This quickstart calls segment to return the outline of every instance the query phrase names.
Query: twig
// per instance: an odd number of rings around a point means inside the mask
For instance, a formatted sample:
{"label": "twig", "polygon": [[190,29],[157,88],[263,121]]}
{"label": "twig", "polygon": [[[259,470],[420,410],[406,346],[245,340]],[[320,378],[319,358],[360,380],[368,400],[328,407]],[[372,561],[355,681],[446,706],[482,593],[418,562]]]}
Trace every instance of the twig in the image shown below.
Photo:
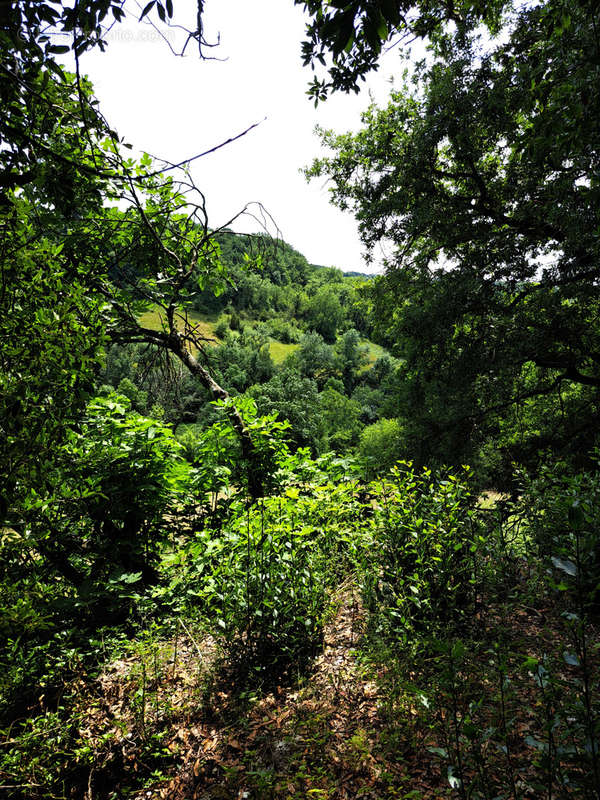
{"label": "twig", "polygon": [[183,621],[178,617],[179,622],[186,633],[194,645],[196,649],[200,659],[202,661],[204,657],[196,640],[191,633]]}
{"label": "twig", "polygon": [[241,138],[266,120],[266,116],[264,119],[251,125],[240,133],[201,153],[177,163],[171,164],[164,168],[136,177],[136,181],[142,181],[148,178],[163,174],[174,169],[178,169],[200,158],[213,153],[231,143]]}

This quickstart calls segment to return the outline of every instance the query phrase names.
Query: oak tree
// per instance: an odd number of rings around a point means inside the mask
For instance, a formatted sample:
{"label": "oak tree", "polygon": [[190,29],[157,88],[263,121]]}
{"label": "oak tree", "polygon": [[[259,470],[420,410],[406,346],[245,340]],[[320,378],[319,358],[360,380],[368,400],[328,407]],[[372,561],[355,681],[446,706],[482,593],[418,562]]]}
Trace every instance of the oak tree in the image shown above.
{"label": "oak tree", "polygon": [[550,1],[521,9],[506,19],[502,37],[492,39],[459,30],[438,41],[430,56],[383,109],[372,108],[365,114],[363,129],[356,134],[322,133],[333,155],[314,164],[310,173],[331,178],[333,202],[355,212],[367,248],[384,241],[390,250],[386,273],[373,290],[379,338],[406,359],[404,395],[400,400],[401,416],[411,417],[412,443],[423,460],[435,454],[444,459],[466,457],[507,415],[541,397],[552,398],[552,427],[535,444],[589,448],[596,434],[600,381],[599,275],[600,185],[600,43],[596,3]]}

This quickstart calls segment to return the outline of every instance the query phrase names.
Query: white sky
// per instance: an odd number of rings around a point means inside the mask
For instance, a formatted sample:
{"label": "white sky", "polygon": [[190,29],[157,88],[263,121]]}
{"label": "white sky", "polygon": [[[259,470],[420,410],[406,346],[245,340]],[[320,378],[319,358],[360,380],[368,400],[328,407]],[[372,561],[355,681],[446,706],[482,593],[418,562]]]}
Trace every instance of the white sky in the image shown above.
{"label": "white sky", "polygon": [[[289,0],[207,0],[206,9],[207,38],[221,33],[221,45],[216,52],[227,61],[200,61],[192,42],[185,58],[176,58],[151,27],[136,24],[135,17],[114,27],[108,36],[109,45],[106,53],[94,52],[81,57],[82,70],[91,78],[105,116],[122,137],[140,149],[175,163],[210,148],[262,119],[260,126],[238,141],[195,163],[192,175],[206,196],[211,227],[222,225],[250,201],[260,201],[274,218],[283,238],[315,263],[351,270],[366,271],[353,215],[336,210],[328,201],[328,191],[322,180],[308,183],[299,171],[321,152],[314,128],[316,124],[342,132],[359,127],[360,113],[369,103],[369,90],[378,103],[384,103],[390,88],[390,73],[401,69],[399,57],[393,52],[387,55],[379,72],[367,81],[360,95],[337,95],[315,108],[305,91],[313,73],[301,65],[300,50],[304,26],[303,12]],[[194,14],[195,3],[190,0],[174,2],[176,21],[186,22],[181,10]],[[234,226],[235,230],[257,230],[249,219]],[[174,31],[167,32],[174,46],[178,40]]]}

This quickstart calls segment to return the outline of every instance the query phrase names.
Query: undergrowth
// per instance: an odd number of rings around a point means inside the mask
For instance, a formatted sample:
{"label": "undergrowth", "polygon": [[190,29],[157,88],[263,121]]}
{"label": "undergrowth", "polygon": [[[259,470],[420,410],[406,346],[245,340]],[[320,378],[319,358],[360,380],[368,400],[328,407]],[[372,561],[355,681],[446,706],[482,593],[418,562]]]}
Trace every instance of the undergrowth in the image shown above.
{"label": "undergrowth", "polygon": [[[146,787],[161,787],[188,759],[190,730],[207,746],[211,730],[235,730],[218,769],[205,757],[194,783],[224,781],[230,791],[251,787],[258,797],[285,797],[289,786],[312,786],[322,793],[307,796],[342,797],[335,758],[385,797],[437,797],[442,790],[461,798],[600,798],[597,585],[598,478],[543,475],[524,486],[520,501],[481,507],[470,490],[467,470],[461,476],[416,469],[401,462],[384,479],[365,484],[349,461],[283,454],[272,477],[273,493],[251,506],[234,493],[214,508],[218,522],[199,526],[192,520],[163,552],[158,583],[144,594],[132,586],[129,635],[89,639],[85,664],[76,646],[62,648],[63,662],[54,662],[55,689],[47,693],[43,686],[20,717],[5,725],[0,755],[1,782],[11,798],[128,797]],[[321,650],[324,628],[344,612],[335,589],[344,582],[362,593],[364,636],[352,645],[365,664],[353,677],[373,699],[368,718],[358,720],[344,741],[333,735],[331,710],[318,711],[317,697],[310,719],[316,725],[311,758],[288,738],[270,739],[270,762],[247,721],[265,698],[273,698],[275,719],[295,719],[302,692],[310,691],[312,663]],[[428,775],[407,786],[407,772],[426,762]],[[308,719],[297,717],[298,730],[308,737]],[[327,690],[343,697],[341,677]]]}

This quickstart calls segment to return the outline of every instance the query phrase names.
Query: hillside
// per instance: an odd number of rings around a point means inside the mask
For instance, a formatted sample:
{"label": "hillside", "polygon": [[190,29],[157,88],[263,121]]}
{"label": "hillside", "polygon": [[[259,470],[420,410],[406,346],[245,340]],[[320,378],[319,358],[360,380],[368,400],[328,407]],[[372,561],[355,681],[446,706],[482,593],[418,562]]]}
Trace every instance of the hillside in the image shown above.
{"label": "hillside", "polygon": [[[193,301],[179,309],[180,327],[197,339],[191,350],[198,356],[200,347],[218,380],[233,394],[244,394],[257,403],[259,413],[278,413],[280,418],[290,423],[289,435],[296,446],[309,446],[315,454],[332,450],[348,453],[358,449],[364,431],[392,412],[397,366],[383,348],[368,339],[372,327],[368,311],[370,283],[357,276],[345,276],[341,271],[310,265],[302,255],[283,241],[273,241],[264,236],[240,236],[226,232],[219,234],[220,256],[226,267],[226,288],[217,296],[210,291],[196,293]],[[167,381],[161,379],[159,366],[147,365],[142,354],[115,346],[109,353],[107,365],[97,382],[125,394],[139,412],[158,414],[176,426],[186,424],[179,431],[188,438],[215,419],[209,396],[186,378],[170,372]],[[162,330],[166,319],[157,307],[149,307],[138,319],[147,329]],[[399,452],[391,442],[389,460]]]}

